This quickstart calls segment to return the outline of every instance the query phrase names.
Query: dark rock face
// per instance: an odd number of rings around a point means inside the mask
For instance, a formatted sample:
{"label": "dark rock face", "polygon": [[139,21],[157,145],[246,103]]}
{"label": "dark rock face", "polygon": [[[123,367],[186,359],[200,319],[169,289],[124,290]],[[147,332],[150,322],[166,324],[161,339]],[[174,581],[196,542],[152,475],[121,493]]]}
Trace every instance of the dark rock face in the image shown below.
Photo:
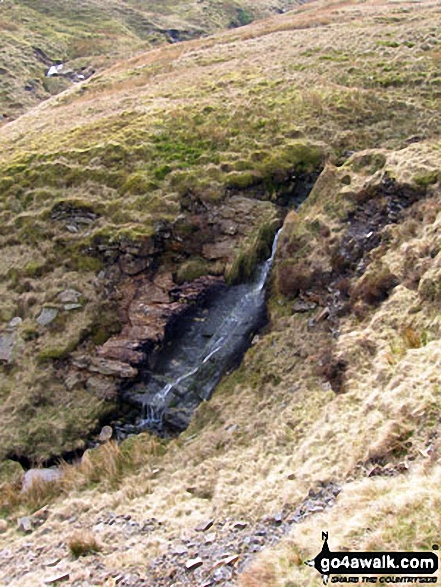
{"label": "dark rock face", "polygon": [[[166,221],[158,222],[152,235],[134,239],[124,235],[111,239],[100,235],[89,245],[85,253],[100,260],[104,268],[98,276],[106,297],[115,308],[115,321],[123,325],[122,330],[97,347],[85,343],[72,354],[69,363],[59,369],[64,381],[85,386],[90,392],[103,399],[115,399],[121,387],[126,387],[134,381],[149,380],[153,363],[164,362],[164,355],[157,351],[165,342],[184,332],[187,318],[194,315],[196,306],[212,303],[216,296],[228,290],[223,277],[226,267],[231,266],[240,247],[255,236],[262,224],[274,226],[274,231],[279,223],[280,211],[271,202],[259,201],[239,195],[232,195],[219,205],[203,203],[196,198],[184,198],[182,214],[172,223]],[[52,211],[53,219],[80,230],[86,221],[93,222],[98,216],[89,209],[73,206],[69,203],[62,203]],[[190,415],[181,406],[178,410],[167,414],[165,418],[170,429],[181,430],[187,426]],[[216,325],[210,320],[206,322],[199,338],[205,343],[214,335]],[[195,278],[184,270],[192,264],[202,268],[203,275]],[[68,291],[62,295],[70,301],[75,297]],[[196,344],[203,348],[199,340]]]}
{"label": "dark rock face", "polygon": [[[146,429],[166,435],[182,431],[188,426],[193,411],[201,402],[209,400],[223,373],[238,365],[254,334],[262,325],[266,318],[265,295],[265,282],[270,270],[275,250],[275,243],[271,257],[258,271],[253,282],[230,287],[219,285],[206,294],[204,299],[191,311],[184,313],[168,326],[168,334],[160,351],[151,354],[147,369],[143,371],[141,381],[123,391],[123,400],[137,408],[138,415],[133,425],[140,431]],[[194,282],[184,287],[185,295],[197,300],[199,294]],[[120,435],[124,435],[124,427],[119,428]]]}
{"label": "dark rock face", "polygon": [[106,360],[117,361],[128,364],[136,368],[146,361],[147,353],[153,346],[163,342],[167,328],[178,318],[187,312],[191,303],[197,303],[211,290],[222,283],[222,279],[208,276],[200,278],[189,284],[185,284],[181,287],[177,287],[170,274],[159,275],[154,281],[140,279],[127,309],[127,322],[120,335],[112,337],[103,346],[98,349],[98,356]]}

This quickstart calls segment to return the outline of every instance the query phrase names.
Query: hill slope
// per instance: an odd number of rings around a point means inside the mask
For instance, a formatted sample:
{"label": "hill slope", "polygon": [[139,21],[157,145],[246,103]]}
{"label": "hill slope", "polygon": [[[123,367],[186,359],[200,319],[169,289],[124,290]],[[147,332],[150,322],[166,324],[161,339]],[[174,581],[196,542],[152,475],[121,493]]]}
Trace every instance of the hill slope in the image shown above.
{"label": "hill slope", "polygon": [[[74,3],[51,0],[39,3],[22,0],[4,0],[0,7],[0,32],[2,39],[2,46],[0,50],[0,79],[1,83],[0,102],[1,123],[15,118],[28,108],[78,82],[117,60],[158,44],[171,43],[202,36],[230,27],[241,26],[261,17],[295,6],[296,2],[279,0],[252,2],[233,0],[228,2],[205,0],[201,2],[156,2],[113,0],[83,0]],[[63,63],[62,69],[50,77],[46,75],[52,66]]]}
{"label": "hill slope", "polygon": [[[64,479],[19,495],[20,473],[8,458],[9,481],[1,492],[7,528],[1,580],[10,585],[32,585],[53,573],[44,566],[56,557],[73,584],[223,585],[271,587],[322,584],[318,573],[302,564],[320,551],[322,530],[329,530],[332,550],[430,550],[440,533],[439,520],[432,514],[439,507],[440,279],[440,171],[441,165],[439,68],[440,18],[438,2],[374,2],[329,4],[325,2],[209,38],[158,49],[118,64],[3,127],[0,133],[3,356],[1,457],[45,458],[79,446],[110,408],[122,383],[134,378],[144,359],[137,352],[162,339],[176,291],[185,304],[189,286],[224,278],[231,282],[246,278],[267,249],[268,238],[283,221],[269,295],[270,326],[255,341],[238,370],[226,376],[211,400],[201,404],[189,429],[176,440],[164,441],[143,435],[86,452],[80,464],[64,466]],[[26,537],[14,529],[16,517],[51,502],[49,509],[33,518],[42,527]],[[313,191],[301,207],[286,214],[286,205],[317,178]],[[76,529],[88,536],[87,558],[75,560]],[[194,528],[212,517],[214,526],[205,533]],[[199,556],[203,564],[189,571],[184,563]],[[13,563],[23,551],[28,555],[20,569]],[[95,539],[103,553],[92,554]]]}

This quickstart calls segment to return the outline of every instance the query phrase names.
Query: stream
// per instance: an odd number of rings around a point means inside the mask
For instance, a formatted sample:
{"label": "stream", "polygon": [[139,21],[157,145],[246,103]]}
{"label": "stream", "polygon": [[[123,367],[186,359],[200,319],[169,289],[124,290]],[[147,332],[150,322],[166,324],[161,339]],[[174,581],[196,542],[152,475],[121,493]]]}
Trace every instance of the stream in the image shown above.
{"label": "stream", "polygon": [[180,319],[174,329],[173,335],[155,357],[151,370],[147,372],[141,381],[122,392],[123,403],[132,407],[126,420],[111,423],[118,439],[144,431],[150,431],[161,436],[173,436],[186,429],[196,407],[203,401],[209,400],[223,375],[230,370],[238,367],[255,334],[266,322],[265,286],[273,264],[280,231],[275,236],[270,257],[259,266],[253,281],[233,286],[221,286],[190,314]]}

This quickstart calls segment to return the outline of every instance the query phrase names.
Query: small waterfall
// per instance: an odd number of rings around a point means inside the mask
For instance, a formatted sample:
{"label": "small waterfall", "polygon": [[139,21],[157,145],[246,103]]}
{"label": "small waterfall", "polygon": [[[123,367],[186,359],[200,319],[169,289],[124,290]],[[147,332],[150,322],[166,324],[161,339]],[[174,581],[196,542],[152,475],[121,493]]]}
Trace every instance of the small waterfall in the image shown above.
{"label": "small waterfall", "polygon": [[281,227],[277,232],[273,241],[271,254],[269,258],[265,262],[260,270],[260,276],[258,280],[258,287],[260,290],[264,288],[265,285],[273,265],[277,249],[279,238],[282,231]]}
{"label": "small waterfall", "polygon": [[263,324],[266,317],[265,286],[273,264],[281,228],[275,236],[270,257],[258,268],[255,278],[252,282],[224,288],[211,300],[201,307],[191,317],[183,318],[175,337],[161,352],[149,379],[146,384],[138,384],[135,389],[128,390],[128,400],[141,406],[140,415],[135,425],[140,431],[146,429],[162,434],[185,429],[189,422],[192,413],[199,403],[210,398],[216,386],[226,371],[238,366],[255,333]]}

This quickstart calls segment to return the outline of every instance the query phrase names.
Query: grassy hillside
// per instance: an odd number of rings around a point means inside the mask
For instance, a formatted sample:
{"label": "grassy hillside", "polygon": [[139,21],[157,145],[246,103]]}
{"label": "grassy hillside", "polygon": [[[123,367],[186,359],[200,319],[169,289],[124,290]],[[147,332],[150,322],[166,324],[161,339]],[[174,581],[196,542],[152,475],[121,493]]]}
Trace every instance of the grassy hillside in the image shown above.
{"label": "grassy hillside", "polygon": [[[72,80],[81,81],[78,75],[86,77],[121,58],[160,44],[164,44],[207,35],[218,30],[240,26],[278,11],[295,6],[297,2],[279,0],[251,2],[244,0],[219,1],[209,0],[186,2],[103,0],[83,0],[76,2],[65,2],[58,0],[50,0],[40,3],[24,0],[4,0],[0,7],[0,33],[2,40],[0,51],[0,123],[13,119],[39,102],[71,86]],[[49,67],[56,63],[64,63],[64,76],[46,77]]]}
{"label": "grassy hillside", "polygon": [[[6,585],[33,585],[50,575],[49,559],[60,558],[56,568],[69,573],[71,584],[184,585],[218,584],[245,587],[287,587],[322,584],[319,575],[302,562],[320,552],[322,530],[329,530],[332,550],[430,550],[439,538],[439,466],[441,174],[440,14],[438,2],[314,2],[290,13],[204,39],[158,48],[120,63],[33,109],[0,130],[2,280],[0,287],[3,353],[12,348],[2,366],[0,451],[10,475],[0,494],[5,525],[2,578]],[[107,341],[119,341],[131,319],[130,304],[140,296],[162,299],[182,282],[209,275],[233,281],[245,278],[259,258],[264,238],[280,221],[280,208],[306,179],[320,175],[309,198],[284,219],[269,295],[270,326],[255,341],[238,370],[225,377],[211,401],[201,404],[189,429],[175,441],[161,441],[145,435],[87,452],[79,465],[64,465],[64,480],[20,495],[20,475],[7,456],[45,457],[78,447],[111,408],[127,362],[119,361],[117,374],[99,372]],[[16,518],[48,504],[41,527],[25,537],[15,529]],[[66,291],[77,291],[76,308],[66,309]],[[199,555],[204,564],[190,572],[184,564]],[[79,531],[84,538],[84,558],[76,559]],[[205,533],[194,529],[211,517],[215,524]],[[18,569],[13,561],[24,551],[28,557]],[[221,220],[234,218],[233,229],[222,229]],[[236,557],[226,564],[223,554]]]}

